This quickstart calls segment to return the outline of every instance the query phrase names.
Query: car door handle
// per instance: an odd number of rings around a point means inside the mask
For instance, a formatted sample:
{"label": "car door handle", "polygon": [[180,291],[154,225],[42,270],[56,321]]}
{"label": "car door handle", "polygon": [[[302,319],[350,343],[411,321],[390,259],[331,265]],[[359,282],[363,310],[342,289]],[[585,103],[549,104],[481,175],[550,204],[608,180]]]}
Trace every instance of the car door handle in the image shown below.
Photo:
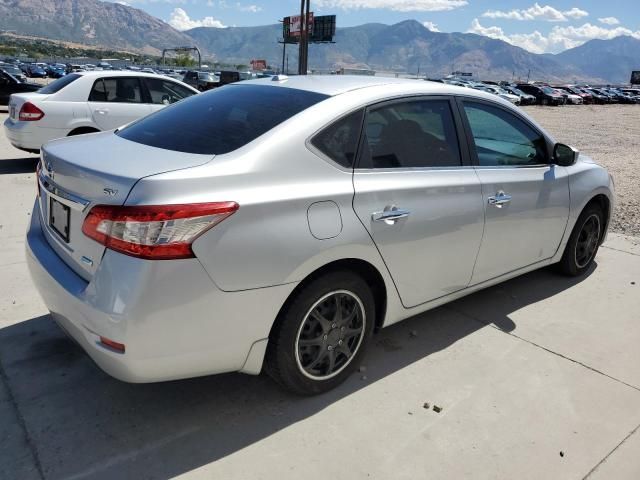
{"label": "car door handle", "polygon": [[495,196],[488,197],[488,203],[498,208],[502,208],[506,204],[510,203],[512,199],[512,196],[500,190]]}
{"label": "car door handle", "polygon": [[102,115],[105,115],[109,113],[109,110],[107,109],[96,109],[95,112]]}
{"label": "car door handle", "polygon": [[399,209],[395,206],[391,205],[392,206],[386,206],[384,210],[380,212],[376,212],[372,213],[372,221],[383,222],[392,225],[399,219],[408,217],[411,212],[405,209]]}

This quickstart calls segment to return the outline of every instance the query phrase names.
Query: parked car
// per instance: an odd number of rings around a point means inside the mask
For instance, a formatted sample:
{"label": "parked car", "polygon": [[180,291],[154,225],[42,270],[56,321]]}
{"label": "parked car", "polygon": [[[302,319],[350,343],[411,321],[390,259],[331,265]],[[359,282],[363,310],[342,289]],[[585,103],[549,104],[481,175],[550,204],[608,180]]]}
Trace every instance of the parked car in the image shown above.
{"label": "parked car", "polygon": [[31,152],[38,152],[42,144],[56,138],[113,129],[136,120],[165,106],[198,93],[196,90],[180,82],[158,75],[130,72],[95,71],[69,74],[32,93],[18,94],[12,95],[9,104],[11,114],[4,124],[5,133],[14,147]]}
{"label": "parked car", "polygon": [[219,86],[219,78],[212,74],[208,72],[187,71],[184,76],[183,82],[201,91],[205,91]]}
{"label": "parked car", "polygon": [[559,144],[520,109],[492,94],[428,82],[361,76],[277,77],[273,80],[242,82],[197,95],[116,131],[54,141],[44,146],[37,175],[39,191],[26,237],[29,272],[53,317],[107,373],[127,382],[151,382],[233,371],[258,374],[264,369],[281,384],[296,393],[315,394],[334,388],[358,368],[374,331],[504,280],[554,263],[568,276],[587,273],[607,231],[614,197],[612,180],[606,170],[568,146]]}
{"label": "parked car", "polygon": [[596,91],[596,90],[589,88],[583,88],[579,89],[591,95],[595,104],[607,104],[611,103],[611,98],[608,96]]}
{"label": "parked car", "polygon": [[[12,75],[8,73],[6,73],[4,69],[0,69],[0,105],[4,106],[9,104],[9,99],[12,94],[36,91],[42,87],[36,84],[20,81]],[[12,113],[11,106],[9,110],[10,115]]]}
{"label": "parked car", "polygon": [[240,73],[236,71],[221,71],[216,74],[219,79],[219,86],[221,86],[232,83],[240,81]]}
{"label": "parked car", "polygon": [[60,66],[54,65],[49,65],[45,70],[49,78],[60,78],[67,74],[66,73],[65,68]]}
{"label": "parked car", "polygon": [[10,64],[0,65],[0,70],[10,75],[20,82],[27,82],[28,80],[20,68]]}
{"label": "parked car", "polygon": [[566,90],[553,87],[552,90],[557,94],[563,97],[565,104],[580,105],[584,103],[582,97],[576,94],[574,94]]}
{"label": "parked car", "polygon": [[556,89],[564,91],[570,94],[576,95],[582,98],[582,103],[589,104],[593,103],[593,96],[590,94],[580,90],[578,88],[570,86],[557,86]]}
{"label": "parked car", "polygon": [[528,94],[535,96],[537,104],[544,105],[550,105],[557,106],[565,103],[565,99],[560,95],[554,92],[554,91],[551,87],[529,84],[518,84],[517,88]]}
{"label": "parked car", "polygon": [[602,88],[592,88],[591,90],[596,93],[605,97],[608,99],[608,103],[619,103],[617,96],[607,91],[606,89]]}
{"label": "parked car", "polygon": [[486,85],[483,87],[474,87],[488,92],[498,96],[514,104],[519,105],[520,103],[520,96],[508,92],[500,87],[496,85]]}
{"label": "parked car", "polygon": [[32,64],[33,65],[28,65],[26,68],[26,75],[31,78],[46,78],[47,76],[46,71],[42,67],[38,65]]}
{"label": "parked car", "polygon": [[526,93],[514,86],[510,85],[502,85],[502,88],[511,93],[520,97],[520,105],[530,105],[536,103],[536,97],[532,95]]}

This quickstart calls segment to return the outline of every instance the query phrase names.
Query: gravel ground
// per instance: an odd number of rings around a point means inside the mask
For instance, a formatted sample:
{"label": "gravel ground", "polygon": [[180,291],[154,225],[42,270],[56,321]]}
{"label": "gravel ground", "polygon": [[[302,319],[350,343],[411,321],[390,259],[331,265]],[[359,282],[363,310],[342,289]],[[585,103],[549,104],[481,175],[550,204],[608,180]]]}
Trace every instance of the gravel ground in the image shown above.
{"label": "gravel ground", "polygon": [[556,140],[573,146],[607,168],[614,178],[616,190],[616,204],[611,230],[629,235],[640,236],[640,105],[609,105],[605,106],[567,106],[556,108],[535,106],[522,108],[553,135]]}

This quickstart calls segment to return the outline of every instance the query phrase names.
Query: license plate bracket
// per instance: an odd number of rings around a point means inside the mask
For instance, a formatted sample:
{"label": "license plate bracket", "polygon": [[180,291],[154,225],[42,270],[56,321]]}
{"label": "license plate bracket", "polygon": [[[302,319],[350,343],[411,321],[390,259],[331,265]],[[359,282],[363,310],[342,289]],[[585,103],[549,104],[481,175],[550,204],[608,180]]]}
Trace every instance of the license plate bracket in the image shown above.
{"label": "license plate bracket", "polygon": [[49,226],[68,244],[70,237],[69,233],[70,231],[70,208],[53,198],[50,198],[49,219]]}

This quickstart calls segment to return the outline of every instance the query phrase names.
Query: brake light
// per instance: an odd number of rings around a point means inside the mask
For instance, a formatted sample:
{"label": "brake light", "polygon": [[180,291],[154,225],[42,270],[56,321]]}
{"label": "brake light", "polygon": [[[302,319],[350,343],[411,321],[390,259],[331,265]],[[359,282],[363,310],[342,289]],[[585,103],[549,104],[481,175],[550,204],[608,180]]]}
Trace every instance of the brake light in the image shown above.
{"label": "brake light", "polygon": [[37,121],[41,119],[45,116],[44,112],[36,106],[30,102],[25,102],[22,106],[19,112],[19,121]]}
{"label": "brake light", "polygon": [[114,350],[119,353],[125,353],[125,345],[118,342],[116,342],[105,337],[100,336],[99,338],[101,344],[110,348]]}
{"label": "brake light", "polygon": [[193,204],[138,206],[118,206],[100,205],[93,207],[85,219],[82,228],[84,234],[111,249],[137,258],[163,260],[195,257],[191,245],[198,237],[234,213],[240,206],[234,202],[216,202]]}

